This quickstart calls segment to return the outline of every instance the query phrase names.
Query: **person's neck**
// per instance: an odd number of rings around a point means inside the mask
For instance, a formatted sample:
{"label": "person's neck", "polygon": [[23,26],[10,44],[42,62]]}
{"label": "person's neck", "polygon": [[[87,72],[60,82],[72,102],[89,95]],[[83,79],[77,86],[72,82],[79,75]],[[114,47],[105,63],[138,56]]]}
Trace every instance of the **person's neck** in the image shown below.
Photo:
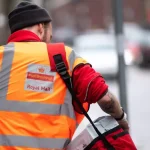
{"label": "person's neck", "polygon": [[31,32],[35,34],[40,38],[40,36],[36,29],[32,27],[28,28],[24,28],[21,30],[25,31],[27,31]]}

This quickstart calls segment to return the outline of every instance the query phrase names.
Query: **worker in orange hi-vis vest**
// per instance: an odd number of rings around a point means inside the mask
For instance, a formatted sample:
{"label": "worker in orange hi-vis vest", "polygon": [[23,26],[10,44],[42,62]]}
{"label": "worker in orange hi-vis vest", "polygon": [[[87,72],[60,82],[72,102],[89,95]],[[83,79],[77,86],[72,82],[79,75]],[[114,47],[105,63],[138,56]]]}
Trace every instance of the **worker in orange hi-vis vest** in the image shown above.
{"label": "worker in orange hi-vis vest", "polygon": [[[52,21],[48,12],[44,9],[32,3],[23,1],[17,5],[8,16],[11,34],[6,45],[0,47],[0,150],[49,150],[53,149],[58,150],[66,148],[68,144],[69,144],[76,129],[82,120],[84,116],[75,110],[72,103],[72,99],[71,95],[63,81],[56,71],[51,71],[51,66],[47,51],[47,43],[50,43],[52,36]],[[126,119],[123,119],[124,113],[118,101],[109,91],[104,79],[101,74],[96,72],[86,60],[79,56],[69,47],[65,46],[65,55],[72,81],[73,88],[76,96],[84,106],[84,107],[88,112],[89,105],[97,102],[102,109],[113,117],[117,119],[119,123],[124,129],[128,130],[128,123]]]}

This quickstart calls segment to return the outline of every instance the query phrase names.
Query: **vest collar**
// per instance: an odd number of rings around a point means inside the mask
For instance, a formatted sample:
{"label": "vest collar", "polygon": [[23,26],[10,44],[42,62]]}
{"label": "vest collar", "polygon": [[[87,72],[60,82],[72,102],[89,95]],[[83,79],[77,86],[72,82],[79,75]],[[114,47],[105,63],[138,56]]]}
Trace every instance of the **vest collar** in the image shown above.
{"label": "vest collar", "polygon": [[37,42],[42,42],[40,38],[34,33],[30,31],[24,30],[20,30],[18,31],[17,31],[10,35],[10,37],[8,39],[8,43],[11,42],[30,42],[28,41]]}

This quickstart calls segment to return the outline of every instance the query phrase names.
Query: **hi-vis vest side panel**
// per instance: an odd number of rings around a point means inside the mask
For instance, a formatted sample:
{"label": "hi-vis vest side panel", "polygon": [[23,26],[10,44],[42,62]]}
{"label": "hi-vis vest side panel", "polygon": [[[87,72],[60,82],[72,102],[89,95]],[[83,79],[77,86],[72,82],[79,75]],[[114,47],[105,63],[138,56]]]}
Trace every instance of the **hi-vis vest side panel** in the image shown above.
{"label": "hi-vis vest side panel", "polygon": [[[5,150],[12,147],[17,150],[30,150],[61,149],[65,148],[70,141],[73,135],[76,128],[76,120],[81,117],[75,114],[73,108],[71,99],[71,95],[64,84],[59,75],[55,72],[51,72],[48,57],[46,44],[42,43],[26,42],[28,43],[11,43],[3,47],[0,47],[0,67],[1,65],[0,74],[0,140],[0,149]],[[66,48],[66,53],[69,65],[72,66],[77,59],[74,55],[72,58],[72,51]],[[83,63],[81,61],[77,63]]]}
{"label": "hi-vis vest side panel", "polygon": [[[71,51],[73,50],[69,47],[64,48],[66,49],[66,54],[68,59],[67,60],[69,64],[70,75],[72,75],[72,73],[75,67],[81,64],[87,64],[87,61],[81,57],[79,56],[73,51]],[[75,113],[77,124],[80,124],[84,117],[85,116],[76,112]],[[88,103],[84,103],[83,106],[85,109],[86,110],[88,110],[89,106],[89,104]]]}

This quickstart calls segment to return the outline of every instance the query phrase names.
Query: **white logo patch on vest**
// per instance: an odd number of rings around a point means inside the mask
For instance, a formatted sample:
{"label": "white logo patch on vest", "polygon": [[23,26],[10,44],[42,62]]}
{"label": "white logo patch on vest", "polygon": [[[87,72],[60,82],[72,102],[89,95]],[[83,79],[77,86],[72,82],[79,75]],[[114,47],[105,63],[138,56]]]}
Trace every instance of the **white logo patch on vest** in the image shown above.
{"label": "white logo patch on vest", "polygon": [[30,64],[28,67],[27,72],[25,84],[25,90],[38,92],[51,93],[53,92],[54,83],[56,75],[56,72],[52,72],[49,70],[51,70],[49,66],[33,64]]}

